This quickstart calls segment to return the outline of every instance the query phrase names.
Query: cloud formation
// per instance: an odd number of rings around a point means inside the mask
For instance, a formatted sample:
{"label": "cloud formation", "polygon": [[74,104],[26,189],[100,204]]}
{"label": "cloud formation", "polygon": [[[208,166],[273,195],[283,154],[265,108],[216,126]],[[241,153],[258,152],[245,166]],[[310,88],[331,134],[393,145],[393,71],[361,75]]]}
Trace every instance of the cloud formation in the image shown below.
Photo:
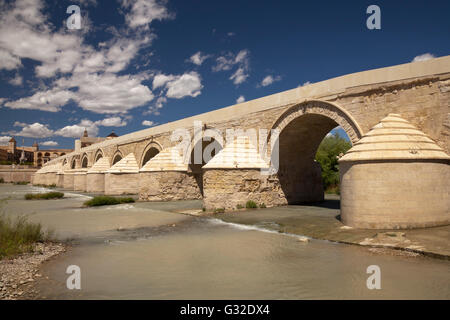
{"label": "cloud formation", "polygon": [[[155,36],[148,27],[152,21],[172,18],[163,1],[147,0],[123,0],[121,4],[124,11],[126,26],[121,30],[115,30],[112,38],[95,46],[85,43],[85,32],[71,33],[63,25],[59,30],[51,23],[45,13],[43,1],[18,0],[1,6],[0,23],[0,69],[21,71],[23,59],[30,59],[37,63],[34,70],[34,76],[38,79],[48,79],[45,86],[36,90],[32,95],[7,102],[4,106],[15,109],[30,109],[53,112],[57,112],[72,100],[85,110],[103,114],[125,113],[132,109],[146,104],[154,99],[153,93],[142,81],[148,79],[140,74],[125,74],[125,70],[141,49],[150,45]],[[21,85],[21,75],[17,72],[15,78],[9,81],[15,85]],[[84,4],[95,4],[95,1],[80,1]]]}
{"label": "cloud formation", "polygon": [[216,60],[216,65],[211,69],[215,72],[232,70],[233,68],[238,67],[234,72],[229,78],[236,85],[240,84],[246,81],[249,76],[249,58],[250,54],[249,50],[246,49],[239,51],[236,55],[230,52],[220,56]]}
{"label": "cloud formation", "polygon": [[267,75],[268,76],[264,77],[260,84],[260,86],[265,87],[270,85],[273,84],[273,83],[281,80],[281,76],[277,76]]}
{"label": "cloud formation", "polygon": [[99,127],[119,127],[126,126],[127,122],[123,119],[119,117],[109,117],[104,119],[96,121],[92,121],[88,119],[81,120],[78,124],[68,125],[56,130],[51,130],[47,125],[36,122],[32,124],[29,124],[17,121],[14,123],[14,127],[21,127],[22,129],[18,131],[13,130],[11,131],[3,132],[3,134],[26,137],[45,138],[56,136],[75,138],[80,138],[83,134],[85,129],[87,129],[89,136],[97,136],[99,131]]}
{"label": "cloud formation", "polygon": [[429,53],[424,53],[426,54],[419,55],[415,57],[414,58],[412,61],[413,62],[425,61],[428,60],[433,59],[436,57],[433,54]]}
{"label": "cloud formation", "polygon": [[0,136],[0,145],[8,145],[9,141],[11,138],[11,136]]}
{"label": "cloud formation", "polygon": [[143,122],[142,120],[142,125],[152,127],[150,126],[155,126],[157,123],[154,122],[149,120],[144,120]]}
{"label": "cloud formation", "polygon": [[40,145],[45,146],[58,146],[58,143],[56,141],[48,140],[50,141],[41,142]]}
{"label": "cloud formation", "polygon": [[240,95],[236,100],[236,102],[237,104],[245,102],[245,97],[242,95]]}
{"label": "cloud formation", "polygon": [[200,51],[196,53],[189,58],[189,61],[194,64],[199,66],[207,59],[211,57],[211,55],[203,55]]}

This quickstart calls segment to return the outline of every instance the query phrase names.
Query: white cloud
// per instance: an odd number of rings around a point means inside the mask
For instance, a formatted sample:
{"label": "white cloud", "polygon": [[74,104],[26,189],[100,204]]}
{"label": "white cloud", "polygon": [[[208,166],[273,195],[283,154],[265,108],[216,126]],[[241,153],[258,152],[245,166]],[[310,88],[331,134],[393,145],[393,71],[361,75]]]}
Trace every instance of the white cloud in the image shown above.
{"label": "white cloud", "polygon": [[119,117],[109,117],[111,118],[106,118],[102,120],[96,121],[95,124],[99,126],[112,127],[119,127],[126,126],[127,124],[127,122]]}
{"label": "white cloud", "polygon": [[245,82],[249,75],[248,73],[249,67],[249,55],[250,51],[245,49],[240,51],[235,55],[230,52],[217,58],[216,61],[216,65],[212,69],[214,72],[231,70],[233,67],[237,66],[237,70],[231,75],[229,79],[233,81],[233,83],[237,85],[241,83]]}
{"label": "white cloud", "polygon": [[210,57],[212,56],[208,55],[203,55],[200,51],[196,53],[189,58],[189,61],[196,65],[200,66],[204,61]]}
{"label": "white cloud", "polygon": [[23,82],[23,78],[18,74],[16,74],[16,75],[13,79],[9,80],[9,83],[16,86],[21,86]]}
{"label": "white cloud", "polygon": [[[56,77],[48,86],[35,91],[33,95],[8,102],[5,106],[17,109],[32,109],[57,112],[72,99],[83,109],[98,113],[124,113],[133,108],[141,106],[151,101],[154,97],[149,88],[141,83],[145,78],[142,73],[137,75],[115,74],[124,70],[137,55],[141,48],[149,45],[156,36],[150,31],[130,33],[128,29],[114,32],[111,40],[102,42],[96,48],[84,42],[85,32],[68,33],[64,27],[58,30],[48,21],[44,13],[42,1],[19,0],[3,6],[0,19],[0,68],[11,70],[21,67],[21,59],[27,58],[39,63],[35,69],[35,76],[42,78]],[[152,0],[123,0],[123,7],[130,10],[125,16],[130,27],[147,26],[152,21],[171,17],[163,1],[159,3]],[[80,0],[84,4],[97,4],[94,0]],[[16,84],[21,83],[18,76],[9,82]]]}
{"label": "white cloud", "polygon": [[152,126],[156,125],[157,123],[154,122],[149,120],[144,120],[143,122],[142,120],[142,125],[151,127]]}
{"label": "white cloud", "polygon": [[240,104],[238,103],[241,103],[245,102],[245,97],[242,95],[241,95],[237,98],[236,103]]}
{"label": "white cloud", "polygon": [[40,145],[45,146],[58,146],[58,143],[55,141],[50,141],[52,140],[48,141],[47,141],[40,143]]}
{"label": "white cloud", "polygon": [[122,0],[122,6],[125,8],[131,8],[130,12],[125,15],[126,23],[132,28],[144,27],[147,29],[149,24],[154,20],[160,20],[172,18],[174,14],[170,14],[165,6],[163,5],[164,1],[159,2],[155,0]]}
{"label": "white cloud", "polygon": [[13,125],[22,127],[21,131],[13,131],[7,132],[8,134],[13,135],[25,137],[44,138],[45,138],[49,137],[53,135],[53,131],[49,129],[46,125],[36,122],[32,124],[28,124],[17,122]]}
{"label": "white cloud", "polygon": [[0,50],[0,69],[12,70],[22,66],[21,61],[18,57],[11,54],[5,50]]}
{"label": "white cloud", "polygon": [[28,124],[22,122],[16,121],[15,121],[13,125],[15,127],[26,127]]}
{"label": "white cloud", "polygon": [[159,109],[161,109],[167,101],[167,98],[163,96],[160,96],[156,101],[156,103],[152,106],[150,107],[148,111],[144,112],[144,115],[151,114],[158,115],[160,114]]}
{"label": "white cloud", "polygon": [[13,135],[28,137],[45,138],[53,136],[61,136],[65,137],[78,138],[82,136],[86,128],[89,135],[92,136],[97,136],[99,131],[99,126],[110,127],[119,127],[124,126],[128,123],[119,117],[109,117],[104,119],[96,121],[95,122],[88,119],[83,119],[77,124],[66,126],[55,131],[48,128],[48,125],[37,123],[29,124],[17,121],[14,124],[15,127],[21,127],[21,131],[10,131],[5,133]]}
{"label": "white cloud", "polygon": [[187,96],[195,97],[201,94],[201,89],[204,87],[201,83],[201,79],[200,75],[196,72],[189,72],[191,73],[186,73],[178,77],[176,80],[170,81],[165,85],[168,89],[166,95],[169,99],[170,98],[180,99]]}
{"label": "white cloud", "polygon": [[433,54],[429,53],[424,53],[426,54],[419,55],[413,58],[412,62],[416,62],[429,60],[435,58],[435,56]]}
{"label": "white cloud", "polygon": [[119,127],[126,126],[127,122],[119,117],[111,117],[100,120],[94,122],[88,119],[81,120],[79,124],[69,125],[62,128],[54,132],[55,135],[59,135],[65,137],[79,138],[83,135],[85,128],[88,132],[89,136],[97,136],[99,131],[99,126],[110,127]]}
{"label": "white cloud", "polygon": [[260,85],[264,87],[273,84],[273,83],[281,80],[281,76],[275,76],[269,75],[263,78],[265,79],[262,80]]}
{"label": "white cloud", "polygon": [[0,145],[8,145],[9,141],[11,138],[11,136],[0,136]]}
{"label": "white cloud", "polygon": [[241,64],[248,64],[249,55],[249,51],[245,49],[240,51],[235,56],[233,53],[229,52],[224,55],[220,56],[216,59],[216,65],[212,67],[214,72],[230,70],[234,65]]}
{"label": "white cloud", "polygon": [[79,138],[83,135],[85,128],[88,132],[88,135],[92,137],[98,136],[97,135],[99,130],[97,124],[92,121],[87,119],[84,119],[78,124],[66,126],[54,132],[56,136],[57,135],[65,137],[75,138]]}
{"label": "white cloud", "polygon": [[136,77],[126,75],[120,76],[110,73],[102,74],[104,75],[83,73],[75,75],[69,79],[61,79],[57,81],[58,87],[66,89],[77,87],[79,89],[74,93],[73,98],[83,109],[98,113],[122,113],[139,106],[143,105],[152,100],[154,96],[148,87],[141,84],[141,80]]}
{"label": "white cloud", "polygon": [[73,92],[64,90],[52,89],[53,90],[42,91],[38,92],[33,95],[29,97],[23,98],[5,103],[5,107],[6,106],[13,109],[30,109],[46,111],[52,112],[56,112],[60,110],[60,106],[65,105],[70,99],[74,98]]}
{"label": "white cloud", "polygon": [[173,75],[169,75],[159,74],[154,77],[152,85],[154,90],[160,87],[163,87],[166,83],[175,79],[177,77]]}
{"label": "white cloud", "polygon": [[235,85],[241,84],[241,83],[245,82],[245,81],[249,75],[246,72],[244,68],[238,68],[235,73],[231,75],[229,79],[232,80]]}

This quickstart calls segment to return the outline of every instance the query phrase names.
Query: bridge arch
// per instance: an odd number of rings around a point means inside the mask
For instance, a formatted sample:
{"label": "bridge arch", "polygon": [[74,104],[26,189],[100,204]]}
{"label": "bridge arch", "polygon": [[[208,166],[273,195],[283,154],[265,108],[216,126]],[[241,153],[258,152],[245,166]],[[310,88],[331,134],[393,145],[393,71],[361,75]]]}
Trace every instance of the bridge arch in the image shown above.
{"label": "bridge arch", "polygon": [[102,149],[98,149],[95,154],[94,157],[94,163],[95,163],[101,158],[104,156],[104,153]]}
{"label": "bridge arch", "polygon": [[86,153],[84,153],[81,158],[81,168],[87,168],[88,166],[88,157]]}
{"label": "bridge arch", "polygon": [[203,172],[202,167],[212,159],[223,147],[223,138],[220,133],[212,129],[207,129],[197,133],[192,137],[192,142],[187,150],[187,154],[183,156],[188,158],[189,164],[188,170],[194,177],[203,197],[204,192],[203,187]]}
{"label": "bridge arch", "polygon": [[112,163],[111,161],[111,166],[112,166],[118,162],[123,158],[123,155],[121,151],[120,150],[116,150],[116,151],[113,155],[112,160],[111,158]]}
{"label": "bridge arch", "polygon": [[284,196],[289,204],[319,201],[323,200],[324,194],[320,166],[315,160],[315,156],[320,143],[331,130],[339,126],[345,131],[353,144],[362,137],[363,132],[353,117],[344,109],[333,103],[317,100],[310,100],[293,106],[287,110],[274,122],[272,129],[277,129],[279,134],[276,144],[278,148],[278,154],[272,150],[271,159],[273,165],[277,155],[279,168],[276,174]]}
{"label": "bridge arch", "polygon": [[[363,131],[359,125],[349,112],[335,103],[318,100],[308,100],[291,107],[287,110],[276,120],[272,126],[272,129],[278,129],[280,132],[294,120],[306,114],[314,114],[323,116],[331,119],[345,131],[353,144],[359,140],[363,136]],[[269,133],[269,139],[271,134]]]}
{"label": "bridge arch", "polygon": [[76,167],[76,157],[73,157],[71,161],[71,165],[70,169],[75,169]]}
{"label": "bridge arch", "polygon": [[141,168],[150,160],[159,153],[162,149],[162,145],[158,142],[154,140],[151,140],[153,141],[149,142],[142,153],[140,161],[140,166]]}

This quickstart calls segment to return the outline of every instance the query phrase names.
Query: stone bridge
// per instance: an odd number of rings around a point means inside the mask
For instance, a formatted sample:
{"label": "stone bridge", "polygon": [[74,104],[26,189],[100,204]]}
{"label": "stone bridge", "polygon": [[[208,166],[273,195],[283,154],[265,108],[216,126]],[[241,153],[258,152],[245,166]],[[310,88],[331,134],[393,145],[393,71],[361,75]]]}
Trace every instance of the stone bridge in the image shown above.
{"label": "stone bridge", "polygon": [[[341,218],[346,225],[362,228],[404,228],[440,225],[450,223],[449,197],[450,165],[450,56],[351,74],[312,84],[133,133],[95,144],[51,161],[34,175],[33,184],[55,184],[66,189],[109,194],[139,194],[139,199],[145,201],[163,201],[187,199],[203,199],[205,211],[210,212],[219,209],[232,210],[250,200],[268,207],[324,200],[319,164],[313,160],[319,144],[329,131],[338,126],[342,127],[348,135],[354,147],[340,159],[341,175]],[[234,129],[234,136],[226,138],[230,129]]]}

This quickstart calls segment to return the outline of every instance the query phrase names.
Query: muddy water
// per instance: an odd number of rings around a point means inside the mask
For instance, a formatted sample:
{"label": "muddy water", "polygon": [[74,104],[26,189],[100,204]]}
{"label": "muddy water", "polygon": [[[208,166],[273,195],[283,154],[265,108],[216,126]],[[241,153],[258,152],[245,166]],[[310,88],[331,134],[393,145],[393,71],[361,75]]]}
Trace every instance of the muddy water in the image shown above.
{"label": "muddy water", "polygon": [[[67,198],[61,200],[39,201],[22,201],[24,192],[42,192],[43,189],[27,186],[0,185],[0,198],[11,197],[2,209],[11,215],[26,214],[32,219],[54,229],[59,239],[72,239],[73,247],[65,254],[44,265],[43,274],[49,278],[38,283],[42,298],[57,299],[73,298],[88,299],[229,299],[348,299],[384,299],[399,298],[450,299],[450,262],[422,257],[395,256],[375,253],[366,248],[313,240],[308,243],[300,242],[296,236],[271,232],[263,228],[224,222],[215,218],[195,217],[173,212],[178,210],[201,208],[201,202],[189,201],[166,203],[138,203],[98,208],[82,208],[82,203],[90,196],[75,194],[66,194]],[[67,290],[65,269],[70,265],[78,265],[81,269],[81,290]],[[367,277],[366,269],[369,265],[378,265],[381,269],[381,290],[368,290],[366,284]]]}

